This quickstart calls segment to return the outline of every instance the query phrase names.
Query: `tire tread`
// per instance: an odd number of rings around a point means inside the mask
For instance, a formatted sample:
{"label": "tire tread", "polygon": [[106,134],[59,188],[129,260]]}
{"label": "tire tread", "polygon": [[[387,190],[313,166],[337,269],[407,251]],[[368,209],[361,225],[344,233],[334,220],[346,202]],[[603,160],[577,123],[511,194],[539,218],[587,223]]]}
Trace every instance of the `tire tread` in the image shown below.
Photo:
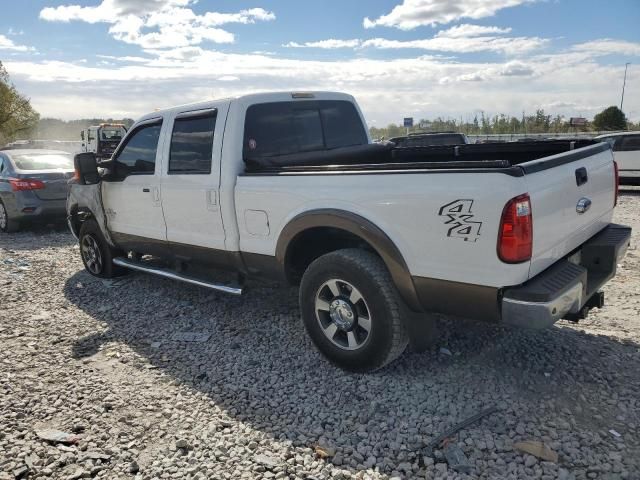
{"label": "tire tread", "polygon": [[379,356],[377,362],[365,371],[374,371],[384,367],[399,357],[405,350],[409,342],[409,336],[404,324],[402,316],[405,308],[397,292],[390,274],[382,260],[378,256],[363,249],[355,248],[349,248],[328,253],[317,259],[310,265],[305,274],[327,264],[338,262],[349,266],[355,270],[365,271],[373,280],[389,310],[392,336],[388,349]]}

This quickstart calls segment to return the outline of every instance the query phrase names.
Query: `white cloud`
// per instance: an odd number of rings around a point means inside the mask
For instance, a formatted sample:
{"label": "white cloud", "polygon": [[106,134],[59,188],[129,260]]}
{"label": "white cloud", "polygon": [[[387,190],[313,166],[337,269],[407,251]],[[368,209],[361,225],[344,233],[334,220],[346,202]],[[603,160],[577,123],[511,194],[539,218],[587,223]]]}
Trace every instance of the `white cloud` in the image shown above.
{"label": "white cloud", "polygon": [[593,56],[601,56],[614,54],[619,55],[640,56],[640,42],[634,42],[609,39],[598,39],[573,46],[574,51],[587,53]]}
{"label": "white cloud", "polygon": [[326,40],[301,43],[294,42],[290,42],[282,46],[284,47],[295,48],[314,48],[329,49],[350,48],[354,48],[359,47],[362,41],[358,39],[343,40],[337,39],[328,39]]}
{"label": "white cloud", "polygon": [[122,56],[100,55],[96,55],[97,58],[103,58],[101,59],[111,60],[119,62],[142,63],[146,63],[151,62],[152,58],[141,57],[135,56]]}
{"label": "white cloud", "polygon": [[540,48],[547,44],[549,40],[536,37],[467,37],[447,37],[437,36],[429,39],[404,41],[375,38],[362,42],[362,47],[371,47],[381,49],[418,49],[432,51],[466,53],[490,51],[509,54],[524,53]]}
{"label": "white cloud", "polygon": [[442,24],[446,24],[464,18],[478,19],[493,16],[498,10],[530,2],[535,0],[403,0],[401,4],[393,8],[391,12],[376,19],[365,18],[363,24],[365,28],[373,28],[377,26],[383,26],[399,28],[405,30],[410,30],[421,26]]}
{"label": "white cloud", "polygon": [[[308,60],[249,54],[227,54],[196,47],[182,47],[174,50],[151,50],[144,52],[152,59],[147,62],[116,63],[106,66],[54,61],[7,61],[6,66],[19,89],[31,98],[34,106],[42,115],[66,118],[136,116],[163,107],[211,98],[219,98],[260,91],[291,90],[337,90],[354,94],[362,106],[367,118],[375,118],[380,125],[401,121],[403,116],[434,118],[438,116],[459,118],[480,109],[488,113],[522,114],[558,102],[558,110],[567,116],[592,115],[588,108],[601,108],[619,101],[619,90],[610,87],[621,82],[619,66],[599,65],[595,60],[574,52],[519,57],[508,61],[472,62],[429,56],[390,59]],[[624,110],[633,121],[640,119],[640,94],[629,81]],[[629,76],[640,76],[640,68],[631,64]]]}
{"label": "white cloud", "polygon": [[502,28],[495,26],[484,26],[469,24],[461,24],[445,30],[441,30],[435,35],[436,37],[455,38],[475,37],[489,35],[500,35],[510,33],[512,29],[510,28]]}
{"label": "white cloud", "polygon": [[8,51],[21,52],[34,51],[35,48],[22,45],[18,45],[12,40],[4,35],[0,34],[0,50]]}
{"label": "white cloud", "polygon": [[217,43],[233,43],[235,39],[233,33],[218,27],[229,24],[252,24],[257,22],[274,20],[275,16],[272,12],[259,8],[246,9],[233,13],[207,12],[201,15],[196,14],[188,6],[196,2],[192,0],[104,0],[97,6],[64,5],[44,8],[40,13],[40,18],[47,21],[60,22],[81,21],[89,23],[103,23],[112,24],[108,31],[115,39],[149,49],[183,47],[202,44],[205,40]]}
{"label": "white cloud", "polygon": [[502,76],[528,76],[534,74],[534,69],[528,64],[524,62],[518,61],[512,61],[507,63],[498,70],[498,74]]}
{"label": "white cloud", "polygon": [[537,73],[536,69],[543,70],[542,66],[533,62],[528,63],[523,61],[510,61],[503,64],[493,64],[453,77],[442,77],[439,82],[442,85],[459,82],[471,82],[494,81],[498,81],[503,77],[534,77]]}
{"label": "white cloud", "polygon": [[63,5],[56,7],[47,7],[42,10],[39,15],[41,19],[49,21],[63,22],[76,21],[83,21],[89,23],[115,23],[118,18],[123,18],[129,16],[143,17],[157,11],[161,11],[175,7],[186,7],[192,0],[103,0],[98,6]]}
{"label": "white cloud", "polygon": [[282,45],[291,48],[317,48],[328,49],[351,48],[402,49],[417,49],[430,51],[464,53],[470,53],[487,51],[510,54],[528,52],[542,47],[548,43],[547,39],[536,37],[508,37],[500,36],[511,32],[511,28],[502,28],[494,26],[483,26],[467,24],[462,24],[438,32],[433,38],[414,40],[394,40],[383,38],[375,38],[366,40],[354,39],[329,39],[302,43],[292,42]]}

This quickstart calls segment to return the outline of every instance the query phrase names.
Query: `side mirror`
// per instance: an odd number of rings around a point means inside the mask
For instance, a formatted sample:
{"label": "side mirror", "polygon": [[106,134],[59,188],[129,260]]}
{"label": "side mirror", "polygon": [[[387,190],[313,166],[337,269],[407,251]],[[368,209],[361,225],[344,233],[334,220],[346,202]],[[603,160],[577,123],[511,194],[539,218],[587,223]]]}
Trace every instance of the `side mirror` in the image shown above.
{"label": "side mirror", "polygon": [[83,185],[92,185],[100,182],[100,176],[98,172],[96,157],[94,153],[89,152],[85,153],[79,153],[74,156],[74,164],[77,175],[79,179],[79,183]]}
{"label": "side mirror", "polygon": [[84,131],[81,131],[81,140],[85,141],[84,140]]}

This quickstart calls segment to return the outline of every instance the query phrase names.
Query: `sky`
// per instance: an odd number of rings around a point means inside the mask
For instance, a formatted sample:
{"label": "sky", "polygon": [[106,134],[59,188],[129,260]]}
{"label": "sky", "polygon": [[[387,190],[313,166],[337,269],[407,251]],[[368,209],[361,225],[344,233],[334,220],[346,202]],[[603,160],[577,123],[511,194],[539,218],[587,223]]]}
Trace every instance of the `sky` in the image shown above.
{"label": "sky", "polygon": [[18,89],[29,97],[40,116],[66,119],[136,117],[158,108],[261,91],[333,90],[354,94],[371,126],[402,122],[402,117],[471,119],[482,112],[490,116],[501,113],[518,116],[542,108],[548,113],[591,118],[605,107],[620,104],[625,64],[629,62],[623,110],[631,120],[640,122],[640,0],[359,0],[322,0],[314,2],[295,0],[32,0],[4,1],[0,23],[0,58]]}

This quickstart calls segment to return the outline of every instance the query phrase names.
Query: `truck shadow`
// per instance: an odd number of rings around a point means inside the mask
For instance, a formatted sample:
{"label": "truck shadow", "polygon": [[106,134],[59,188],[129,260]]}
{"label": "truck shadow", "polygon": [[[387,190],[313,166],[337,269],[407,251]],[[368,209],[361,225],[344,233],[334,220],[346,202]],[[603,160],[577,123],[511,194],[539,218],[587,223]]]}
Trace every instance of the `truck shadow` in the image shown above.
{"label": "truck shadow", "polygon": [[76,245],[78,243],[71,234],[66,223],[62,221],[52,223],[37,223],[25,225],[16,233],[6,233],[0,232],[0,248],[6,248],[13,251],[23,251],[38,250],[43,248],[43,237],[46,237],[46,247],[60,247]]}
{"label": "truck shadow", "polygon": [[[294,446],[309,447],[318,442],[334,445],[344,458],[342,468],[357,470],[364,461],[357,448],[364,442],[374,445],[370,455],[376,456],[381,471],[389,473],[401,462],[415,462],[424,443],[462,419],[495,403],[502,411],[466,429],[489,433],[495,441],[509,441],[514,435],[515,422],[531,423],[543,431],[547,422],[570,422],[573,430],[566,434],[578,438],[584,433],[611,427],[624,434],[626,427],[615,420],[620,407],[631,401],[629,391],[638,392],[639,344],[588,334],[572,328],[557,327],[544,331],[512,330],[445,319],[438,322],[445,332],[434,347],[423,353],[407,353],[398,361],[373,375],[348,374],[330,365],[316,352],[299,320],[296,289],[255,285],[244,297],[231,297],[145,275],[129,275],[109,285],[80,271],[67,280],[64,290],[67,300],[106,326],[106,331],[76,339],[71,350],[75,359],[88,358],[109,345],[123,345],[143,358],[145,365],[128,362],[134,368],[158,370],[190,388],[205,394],[228,415],[279,440],[289,440]],[[205,342],[184,342],[174,335],[186,332],[211,334]],[[490,459],[491,450],[471,449],[476,458]],[[603,388],[619,402],[613,405],[602,401]],[[600,421],[592,418],[590,404],[597,407]]]}

